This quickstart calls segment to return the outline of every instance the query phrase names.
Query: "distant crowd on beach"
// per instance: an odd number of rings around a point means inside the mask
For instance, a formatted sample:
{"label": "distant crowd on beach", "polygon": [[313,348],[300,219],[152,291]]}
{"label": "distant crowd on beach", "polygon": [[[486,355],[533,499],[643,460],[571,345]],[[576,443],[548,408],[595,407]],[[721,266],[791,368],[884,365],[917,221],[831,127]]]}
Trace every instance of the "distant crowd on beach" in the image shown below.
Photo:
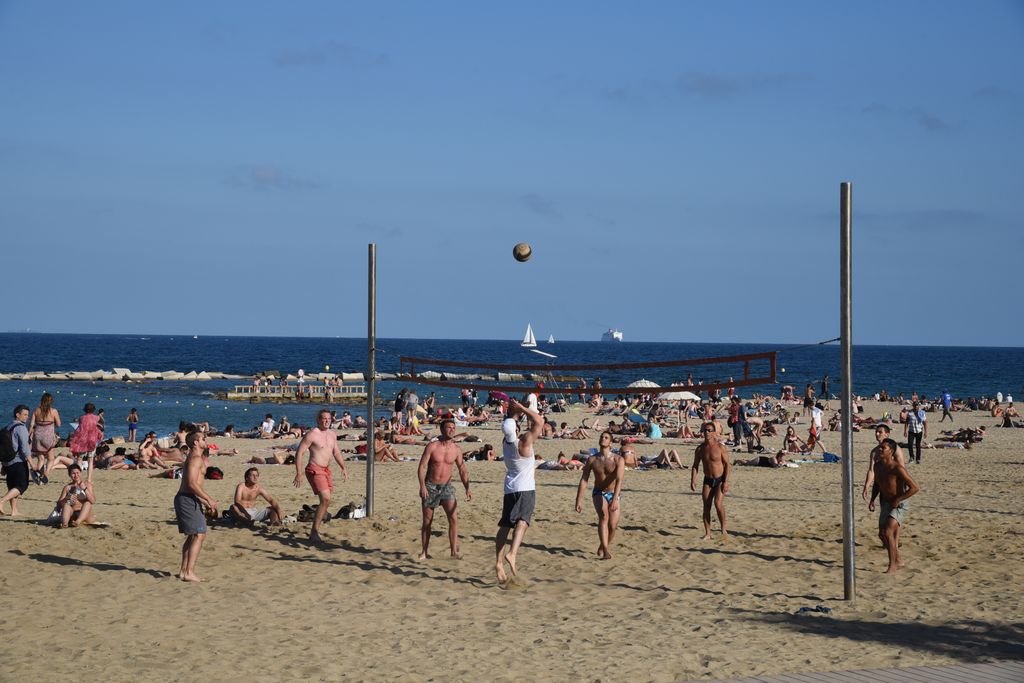
{"label": "distant crowd on beach", "polygon": [[[593,504],[598,517],[599,557],[610,559],[620,509],[618,493],[626,470],[691,469],[691,489],[697,490],[697,473],[703,469],[702,499],[705,539],[711,536],[711,511],[715,509],[724,535],[727,529],[724,502],[733,466],[791,467],[819,452],[825,462],[838,459],[824,448],[825,433],[842,429],[842,411],[832,409],[827,375],[817,393],[811,382],[799,393],[792,384],[783,386],[778,396],[759,394],[743,399],[731,388],[703,393],[698,383],[689,398],[668,401],[656,393],[605,396],[599,378],[573,389],[574,393],[545,393],[543,383],[524,391],[519,400],[493,391],[482,404],[475,388],[460,391],[461,404],[441,406],[434,391],[421,401],[413,387],[399,389],[390,414],[377,419],[372,439],[366,420],[347,411],[321,410],[314,426],[298,425],[268,412],[261,423],[239,432],[231,424],[220,430],[205,422],[180,424],[176,433],[162,437],[148,430],[135,445],[142,418],[134,407],[127,413],[128,439],[106,439],[104,411],[87,402],[71,434],[58,436],[63,421],[50,393],[44,393],[38,407],[16,406],[12,421],[0,434],[0,452],[9,491],[0,501],[0,514],[18,514],[18,499],[32,483],[46,485],[54,470],[65,469],[69,475],[46,522],[63,527],[95,523],[94,470],[152,470],[150,476],[182,480],[174,508],[184,540],[179,578],[192,582],[208,516],[218,516],[216,503],[205,492],[201,481],[223,477],[223,472],[209,464],[211,456],[238,454],[237,450],[207,442],[208,437],[286,440],[289,445],[270,447],[270,456],[254,456],[223,517],[229,522],[245,525],[311,521],[310,541],[317,543],[334,487],[330,460],[334,460],[347,480],[345,461],[370,457],[380,463],[415,459],[400,457],[395,445],[423,446],[418,473],[424,518],[421,557],[427,559],[433,512],[440,505],[448,517],[452,556],[460,557],[453,473],[458,473],[470,500],[467,461],[502,461],[507,469],[495,569],[499,582],[515,575],[517,556],[533,514],[536,470],[578,470],[582,474],[576,504],[578,512],[589,478],[594,477]],[[928,442],[928,423],[952,421],[958,412],[983,411],[1000,420],[998,427],[1024,427],[1010,397],[955,399],[947,391],[936,397],[879,393],[872,398],[895,406],[878,417],[865,416],[861,397],[854,397],[853,430],[874,429],[877,445],[872,452],[862,495],[889,501],[885,519],[898,519],[897,528],[880,519],[880,537],[887,548],[897,548],[904,500],[918,490],[906,469],[907,463],[921,463],[921,448],[972,448],[984,440],[986,427],[949,429]],[[295,486],[305,477],[319,502],[289,516],[259,481],[260,465],[288,465],[296,467]],[[482,440],[464,428],[499,425],[503,436],[500,451],[488,443],[464,452],[457,444]],[[675,447],[656,448],[665,438],[695,446],[692,462]],[[535,448],[546,441],[557,447],[558,455],[544,459]],[[577,426],[563,419],[573,405],[586,413]],[[597,447],[571,448],[557,443],[596,439]],[[754,458],[730,462],[729,448]],[[893,441],[891,431],[902,426],[903,444]],[[899,554],[890,554],[890,571],[900,568]],[[641,446],[655,446],[656,453],[638,454]],[[764,443],[768,438],[780,438],[776,447]],[[806,438],[796,430],[806,425]]]}

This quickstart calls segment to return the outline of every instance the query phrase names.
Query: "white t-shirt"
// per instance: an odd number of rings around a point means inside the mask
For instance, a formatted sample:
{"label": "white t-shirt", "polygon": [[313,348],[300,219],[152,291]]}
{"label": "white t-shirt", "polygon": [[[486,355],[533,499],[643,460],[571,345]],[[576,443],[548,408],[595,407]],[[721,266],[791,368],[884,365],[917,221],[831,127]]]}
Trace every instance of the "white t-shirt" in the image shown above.
{"label": "white t-shirt", "polygon": [[536,489],[535,480],[535,462],[532,446],[527,457],[521,456],[518,449],[519,443],[517,424],[513,418],[506,418],[502,424],[503,439],[502,444],[503,461],[506,467],[506,473],[503,490],[505,494],[526,491],[532,491]]}
{"label": "white t-shirt", "polygon": [[538,394],[530,392],[527,396],[527,406],[530,410],[534,412],[538,412]]}
{"label": "white t-shirt", "polygon": [[269,418],[264,420],[261,426],[261,432],[265,434],[269,434],[273,432],[275,421],[271,418]]}
{"label": "white t-shirt", "polygon": [[814,425],[816,429],[820,431],[822,427],[822,413],[823,411],[815,406],[812,410],[812,420]]}

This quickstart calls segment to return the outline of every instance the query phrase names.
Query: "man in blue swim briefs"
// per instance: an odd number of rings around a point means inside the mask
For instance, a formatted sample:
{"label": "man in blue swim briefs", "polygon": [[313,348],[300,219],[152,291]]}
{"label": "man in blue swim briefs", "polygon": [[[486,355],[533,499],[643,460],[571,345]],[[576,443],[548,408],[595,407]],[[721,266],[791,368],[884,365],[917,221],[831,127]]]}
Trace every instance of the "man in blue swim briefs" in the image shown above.
{"label": "man in blue swim briefs", "polygon": [[691,473],[691,490],[696,492],[696,479],[700,466],[704,468],[704,477],[702,489],[704,540],[711,540],[711,506],[714,504],[721,526],[723,537],[728,537],[724,504],[724,495],[728,492],[731,469],[726,450],[718,439],[715,423],[709,420],[702,426],[704,441],[696,448]]}
{"label": "man in blue swim briefs", "polygon": [[612,437],[611,432],[603,431],[599,438],[599,453],[587,459],[583,469],[576,496],[575,509],[577,513],[582,512],[582,501],[591,472],[595,477],[592,497],[594,506],[598,519],[597,529],[599,538],[598,557],[606,560],[611,558],[610,549],[620,516],[620,495],[625,469],[625,458],[611,451]]}

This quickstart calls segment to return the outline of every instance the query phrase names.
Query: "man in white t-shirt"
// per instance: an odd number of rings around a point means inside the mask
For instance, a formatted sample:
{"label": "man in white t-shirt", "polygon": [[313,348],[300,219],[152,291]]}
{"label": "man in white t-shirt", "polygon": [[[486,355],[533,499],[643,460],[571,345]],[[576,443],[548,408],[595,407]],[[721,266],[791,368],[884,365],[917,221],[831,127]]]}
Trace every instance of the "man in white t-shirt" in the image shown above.
{"label": "man in white t-shirt", "polygon": [[271,414],[267,413],[261,425],[260,430],[260,438],[269,439],[274,438],[274,430],[275,422]]}
{"label": "man in white t-shirt", "polygon": [[[495,570],[498,581],[503,584],[509,580],[503,565],[507,562],[513,577],[517,572],[517,554],[531,521],[535,505],[535,462],[534,441],[541,436],[544,421],[537,411],[529,409],[513,398],[509,403],[507,415],[502,424],[502,443],[503,459],[506,469],[502,513],[495,539],[496,549],[496,561]],[[518,427],[518,418],[524,413],[530,421],[530,429],[520,434]],[[511,544],[507,547],[510,531],[512,535]]]}

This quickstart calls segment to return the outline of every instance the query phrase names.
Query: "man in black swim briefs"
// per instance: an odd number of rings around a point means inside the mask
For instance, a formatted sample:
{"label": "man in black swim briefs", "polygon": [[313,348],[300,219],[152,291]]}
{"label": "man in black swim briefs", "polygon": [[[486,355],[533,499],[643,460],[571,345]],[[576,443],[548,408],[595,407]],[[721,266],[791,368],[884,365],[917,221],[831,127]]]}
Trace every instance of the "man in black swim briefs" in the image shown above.
{"label": "man in black swim briefs", "polygon": [[724,495],[728,492],[731,469],[726,450],[718,439],[714,422],[709,421],[702,426],[704,441],[696,448],[691,473],[691,490],[696,492],[696,481],[700,466],[704,468],[704,477],[702,489],[704,540],[711,539],[711,507],[713,503],[721,525],[723,537],[728,537],[724,504]]}

